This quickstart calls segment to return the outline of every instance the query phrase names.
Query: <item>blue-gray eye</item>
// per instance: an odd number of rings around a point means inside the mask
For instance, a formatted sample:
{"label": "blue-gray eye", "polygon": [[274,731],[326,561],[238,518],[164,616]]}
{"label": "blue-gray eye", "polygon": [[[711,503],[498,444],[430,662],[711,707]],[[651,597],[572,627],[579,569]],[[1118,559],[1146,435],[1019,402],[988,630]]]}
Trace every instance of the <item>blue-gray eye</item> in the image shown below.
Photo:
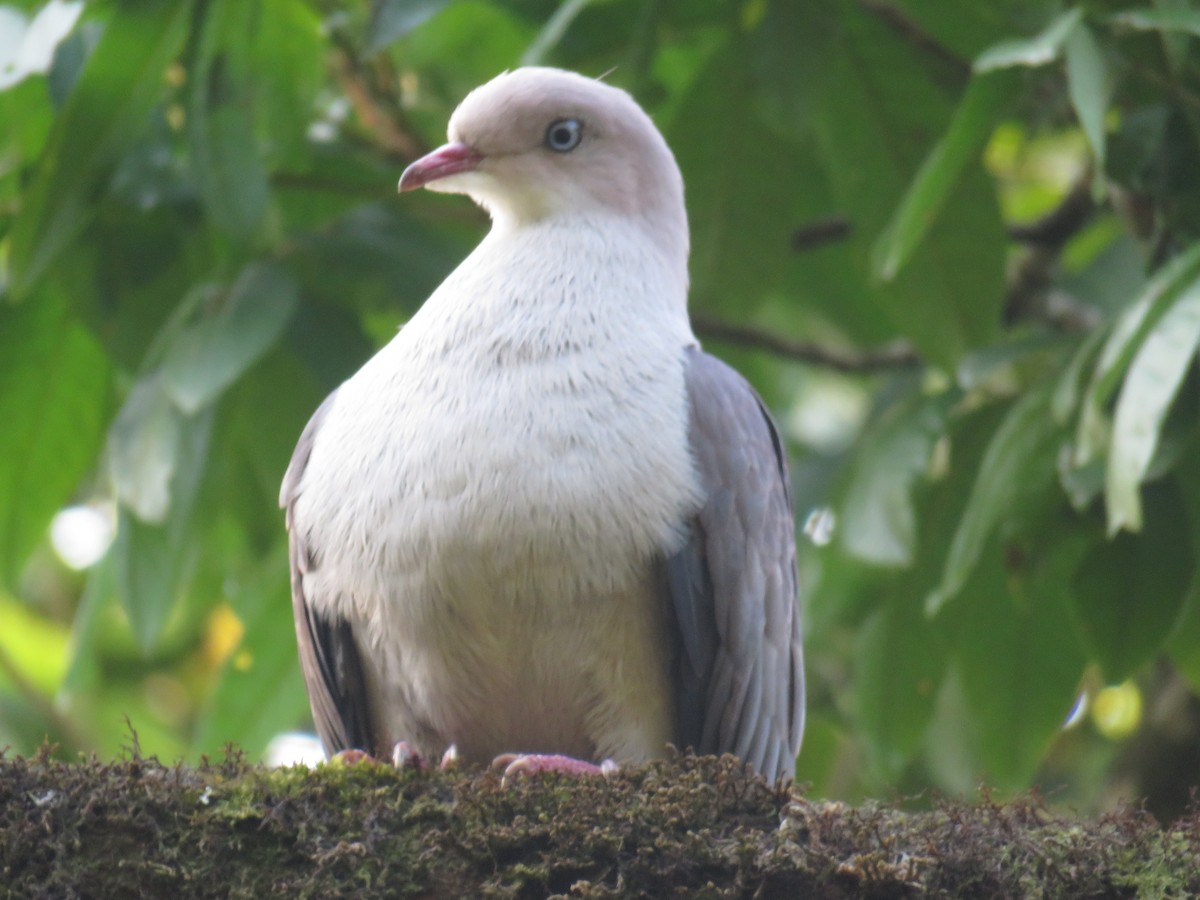
{"label": "blue-gray eye", "polygon": [[583,127],[581,122],[576,119],[560,119],[551,123],[546,132],[544,142],[546,147],[557,152],[566,153],[576,148],[581,141]]}

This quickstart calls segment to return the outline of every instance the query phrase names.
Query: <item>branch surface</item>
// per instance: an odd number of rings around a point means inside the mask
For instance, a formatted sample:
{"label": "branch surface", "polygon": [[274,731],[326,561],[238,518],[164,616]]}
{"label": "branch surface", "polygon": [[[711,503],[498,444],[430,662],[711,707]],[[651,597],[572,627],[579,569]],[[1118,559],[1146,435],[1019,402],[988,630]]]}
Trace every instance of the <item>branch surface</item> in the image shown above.
{"label": "branch surface", "polygon": [[1049,812],[1037,798],[971,804],[943,802],[930,812],[908,813],[872,803],[859,808],[807,799],[799,789],[773,785],[746,773],[734,758],[679,758],[600,779],[521,779],[506,785],[490,772],[420,772],[370,764],[272,770],[247,765],[235,754],[220,763],[169,767],[137,757],[112,764],[57,762],[43,754],[34,759],[0,758],[0,895],[19,897],[227,898],[324,897],[803,897],[809,898],[1197,896],[1200,892],[1200,809],[1166,829],[1143,812],[1122,812],[1094,821],[1078,821]]}

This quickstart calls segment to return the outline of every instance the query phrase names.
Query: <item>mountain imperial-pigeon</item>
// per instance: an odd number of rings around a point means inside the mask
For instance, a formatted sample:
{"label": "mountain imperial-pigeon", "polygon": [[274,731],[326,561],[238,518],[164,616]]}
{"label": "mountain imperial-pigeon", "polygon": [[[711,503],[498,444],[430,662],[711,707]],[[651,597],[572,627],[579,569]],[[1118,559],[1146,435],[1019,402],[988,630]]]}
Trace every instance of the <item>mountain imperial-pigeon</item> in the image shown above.
{"label": "mountain imperial-pigeon", "polygon": [[554,68],[521,68],[497,77],[468,94],[449,121],[449,142],[408,166],[398,187],[466,194],[490,213],[492,229],[389,343],[324,401],[304,430],[283,481],[296,631],[314,720],[327,754],[354,748],[382,756],[403,745],[421,758],[436,758],[452,746],[463,760],[487,762],[507,751],[529,760],[635,763],[663,756],[669,744],[703,753],[732,752],[770,779],[792,774],[803,731],[805,697],[790,491],[784,446],[762,402],[739,374],[699,348],[687,313],[689,239],[680,171],[660,132],[627,92]]}

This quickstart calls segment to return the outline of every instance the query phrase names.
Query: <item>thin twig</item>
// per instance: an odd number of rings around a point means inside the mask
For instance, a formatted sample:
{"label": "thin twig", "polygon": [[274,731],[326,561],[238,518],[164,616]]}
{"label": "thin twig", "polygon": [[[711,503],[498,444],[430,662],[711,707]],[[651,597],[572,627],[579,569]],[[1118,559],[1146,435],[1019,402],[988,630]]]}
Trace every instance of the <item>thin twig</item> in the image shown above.
{"label": "thin twig", "polygon": [[965,78],[971,74],[971,63],[957,54],[927,31],[903,9],[888,0],[859,0],[859,8],[878,17],[903,39],[925,54],[930,55],[949,65]]}
{"label": "thin twig", "polygon": [[921,359],[910,345],[900,343],[873,350],[853,351],[840,350],[810,342],[792,340],[756,329],[724,322],[705,316],[693,316],[693,325],[700,336],[762,350],[788,359],[845,373],[867,373],[912,368],[921,364]]}
{"label": "thin twig", "polygon": [[402,161],[410,161],[424,155],[429,149],[408,120],[391,90],[380,85],[374,75],[359,57],[353,43],[342,33],[335,31],[330,35],[334,48],[335,73],[342,88],[363,125],[375,138],[377,145],[389,156]]}

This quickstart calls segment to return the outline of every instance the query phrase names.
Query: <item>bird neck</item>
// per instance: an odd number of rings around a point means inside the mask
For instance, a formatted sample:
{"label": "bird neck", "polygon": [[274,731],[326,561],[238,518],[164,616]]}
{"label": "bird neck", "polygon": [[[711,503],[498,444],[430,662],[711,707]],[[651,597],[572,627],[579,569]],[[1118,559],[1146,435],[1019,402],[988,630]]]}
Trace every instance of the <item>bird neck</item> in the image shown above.
{"label": "bird neck", "polygon": [[448,341],[476,341],[480,336],[525,346],[530,353],[567,344],[621,341],[630,333],[656,333],[678,347],[693,341],[686,309],[687,291],[686,254],[667,255],[637,227],[614,215],[575,216],[551,218],[514,228],[498,224],[431,297],[405,329],[415,326]]}

